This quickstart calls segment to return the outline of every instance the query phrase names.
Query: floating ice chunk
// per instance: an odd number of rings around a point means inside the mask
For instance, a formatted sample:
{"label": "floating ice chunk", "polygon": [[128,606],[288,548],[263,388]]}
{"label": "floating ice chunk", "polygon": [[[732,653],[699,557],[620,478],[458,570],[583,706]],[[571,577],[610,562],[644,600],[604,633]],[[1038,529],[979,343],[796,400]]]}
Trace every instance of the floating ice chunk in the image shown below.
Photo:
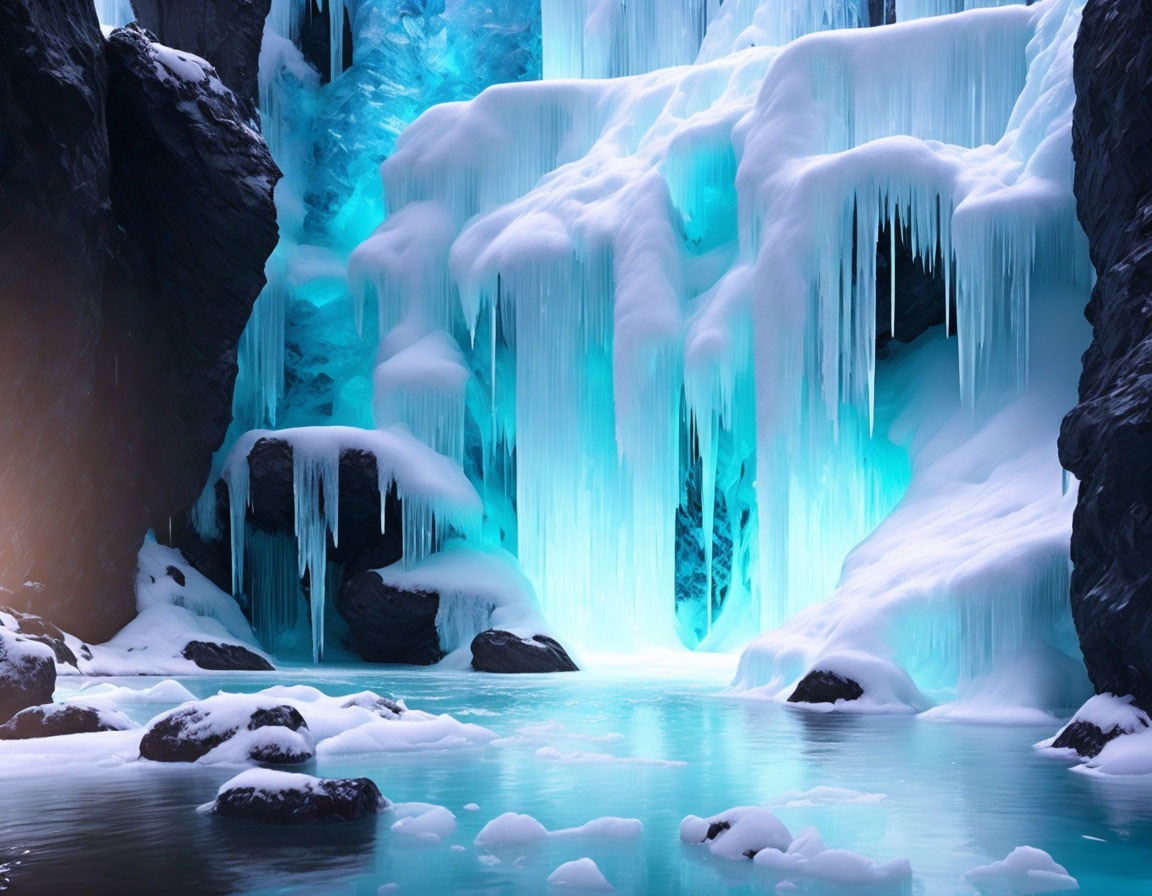
{"label": "floating ice chunk", "polygon": [[611,891],[615,888],[608,882],[592,859],[586,857],[576,860],[567,862],[561,865],[552,872],[546,880],[551,887],[576,889],[586,891]]}
{"label": "floating ice chunk", "polygon": [[465,811],[474,812],[480,810],[480,806],[474,802],[465,804],[462,808]]}
{"label": "floating ice chunk", "polygon": [[680,840],[685,843],[706,843],[712,854],[722,858],[731,859],[749,858],[764,849],[772,849],[784,853],[793,842],[793,837],[785,825],[772,813],[766,809],[758,807],[738,807],[708,818],[689,815],[680,824]]}
{"label": "floating ice chunk", "polygon": [[511,846],[541,841],[549,838],[550,833],[538,820],[528,815],[509,812],[501,815],[486,824],[473,841],[479,846]]}
{"label": "floating ice chunk", "polygon": [[1003,860],[975,868],[965,874],[965,879],[980,888],[1001,886],[1007,887],[1012,894],[1038,894],[1080,889],[1078,882],[1045,851],[1029,846],[1020,846],[1015,849]]}
{"label": "floating ice chunk", "polygon": [[707,818],[689,816],[681,822],[680,837],[682,842],[707,844],[713,855],[730,860],[752,859],[757,866],[781,876],[812,879],[837,884],[894,884],[911,877],[911,867],[908,859],[897,859],[884,864],[877,864],[862,856],[845,850],[828,848],[814,827],[805,828],[794,838],[774,814],[760,807],[741,807]]}
{"label": "floating ice chunk", "polygon": [[643,828],[641,820],[608,816],[596,819],[578,827],[550,831],[532,816],[510,812],[499,816],[486,824],[474,841],[477,845],[491,847],[509,846],[542,841],[548,839],[574,839],[586,837],[608,839],[632,839],[641,835]]}
{"label": "floating ice chunk", "polygon": [[391,830],[397,833],[410,835],[429,842],[438,842],[456,831],[455,815],[443,806],[430,806],[426,804],[397,804],[394,808],[400,819],[392,825]]}

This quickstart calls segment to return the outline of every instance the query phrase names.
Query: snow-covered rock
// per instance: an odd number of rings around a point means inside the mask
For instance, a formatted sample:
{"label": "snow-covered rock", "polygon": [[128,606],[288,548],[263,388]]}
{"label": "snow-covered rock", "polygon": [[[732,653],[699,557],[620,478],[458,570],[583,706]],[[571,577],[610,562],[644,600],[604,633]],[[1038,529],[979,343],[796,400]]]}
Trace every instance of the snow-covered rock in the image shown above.
{"label": "snow-covered rock", "polygon": [[85,705],[80,703],[70,702],[30,707],[19,712],[0,727],[0,740],[13,740],[131,729],[138,726],[127,717],[102,705]]}
{"label": "snow-covered rock", "polygon": [[756,865],[784,878],[804,878],[838,884],[894,884],[911,876],[911,867],[908,859],[897,859],[881,865],[850,851],[827,848],[815,828],[808,827],[795,837],[772,812],[760,807],[740,807],[706,818],[687,816],[680,825],[680,841],[689,844],[705,844],[714,856],[730,860],[751,859]]}
{"label": "snow-covered rock", "polygon": [[1152,721],[1146,713],[1134,704],[1132,696],[1120,697],[1109,694],[1100,694],[1088,700],[1054,738],[1041,743],[1039,747],[1057,750],[1071,749],[1082,757],[1089,758],[1097,756],[1111,742],[1120,737],[1146,731],[1152,727]]}
{"label": "snow-covered rock", "polygon": [[1078,882],[1045,851],[1029,846],[1020,846],[1015,849],[1003,860],[974,868],[964,875],[967,880],[982,890],[998,888],[998,892],[1006,888],[1011,893],[1021,895],[1079,890]]}
{"label": "snow-covered rock", "polygon": [[522,637],[510,632],[491,629],[478,633],[471,643],[472,665],[476,671],[495,673],[544,673],[580,671],[563,647],[554,639],[545,635]]}
{"label": "snow-covered rock", "polygon": [[315,754],[314,738],[304,718],[295,707],[258,695],[222,694],[174,709],[151,722],[140,743],[141,758],[164,762],[263,762],[273,764],[294,764],[310,760]]}
{"label": "snow-covered rock", "polygon": [[267,824],[288,825],[355,821],[375,816],[386,809],[389,804],[373,781],[367,778],[343,779],[324,779],[302,774],[266,769],[250,769],[234,777],[221,786],[215,800],[203,808],[220,816]]}
{"label": "snow-covered rock", "polygon": [[547,883],[552,887],[585,891],[611,891],[615,889],[607,880],[591,858],[585,857],[580,859],[563,863],[552,872],[547,879]]}
{"label": "snow-covered rock", "polygon": [[76,654],[68,643],[68,636],[52,623],[35,614],[23,613],[6,606],[0,606],[0,627],[6,628],[21,635],[27,640],[37,641],[51,647],[55,655],[58,671],[60,666],[71,666],[73,672],[79,667]]}
{"label": "snow-covered rock", "polygon": [[6,721],[24,708],[50,703],[55,689],[56,677],[55,655],[51,647],[35,641],[31,641],[4,628],[0,628],[0,718]]}

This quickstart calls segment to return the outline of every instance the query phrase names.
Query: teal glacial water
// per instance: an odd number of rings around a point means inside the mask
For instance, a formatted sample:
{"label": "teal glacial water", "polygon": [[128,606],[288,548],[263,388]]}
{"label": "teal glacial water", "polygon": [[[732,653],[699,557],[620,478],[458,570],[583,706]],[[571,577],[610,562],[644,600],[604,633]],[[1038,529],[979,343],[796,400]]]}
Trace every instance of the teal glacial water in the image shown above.
{"label": "teal glacial water", "polygon": [[[55,767],[0,757],[0,885],[14,893],[297,894],[532,894],[549,892],[545,879],[560,863],[590,855],[620,894],[774,893],[778,882],[748,863],[717,860],[678,841],[678,824],[686,814],[709,815],[738,805],[769,805],[794,832],[814,824],[828,843],[879,860],[908,856],[915,876],[900,893],[973,894],[961,874],[1025,844],[1046,850],[1076,877],[1085,896],[1127,896],[1152,893],[1152,781],[1088,778],[1031,749],[1051,728],[978,726],[900,717],[819,714],[724,696],[725,671],[688,669],[669,675],[662,671],[511,677],[384,668],[308,668],[265,674],[230,674],[183,680],[195,694],[256,690],[277,683],[308,683],[334,695],[369,689],[403,698],[412,706],[487,726],[506,742],[444,752],[346,756],[320,760],[304,771],[325,776],[370,776],[391,800],[443,804],[457,815],[457,832],[436,846],[390,830],[392,819],[308,829],[264,828],[196,813],[236,769],[100,760]],[[472,843],[483,824],[506,811],[529,813],[549,828],[572,827],[605,814],[641,818],[645,831],[639,840],[558,839],[494,857]],[[798,793],[823,785],[873,794],[872,801],[805,805]],[[536,755],[541,748],[683,763],[565,762]],[[145,688],[158,679],[133,678],[116,683]],[[140,721],[164,708],[132,707]],[[801,886],[800,893],[838,893],[842,890]]]}

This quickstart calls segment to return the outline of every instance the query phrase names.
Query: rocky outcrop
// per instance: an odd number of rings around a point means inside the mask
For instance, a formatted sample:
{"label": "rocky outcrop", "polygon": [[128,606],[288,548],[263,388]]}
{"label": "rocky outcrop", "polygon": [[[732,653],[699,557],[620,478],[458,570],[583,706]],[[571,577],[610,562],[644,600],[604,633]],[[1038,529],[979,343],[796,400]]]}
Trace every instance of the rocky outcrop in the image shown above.
{"label": "rocky outcrop", "polygon": [[131,0],[138,24],[156,35],[160,43],[192,53],[209,61],[216,69],[223,83],[235,93],[248,117],[253,120],[257,119],[259,58],[264,24],[271,6],[271,0]]}
{"label": "rocky outcrop", "polygon": [[800,703],[817,704],[826,703],[833,704],[840,700],[849,701],[858,700],[864,693],[863,688],[854,680],[829,671],[813,670],[806,675],[797,685],[793,692],[786,700],[790,703]]}
{"label": "rocky outcrop", "polygon": [[210,810],[221,817],[275,825],[291,825],[358,821],[376,816],[390,805],[373,781],[367,778],[343,779],[322,779],[305,775],[265,770],[254,770],[239,774],[222,786]]}
{"label": "rocky outcrop", "polygon": [[263,265],[277,237],[272,190],[279,173],[241,105],[211,72],[185,56],[155,48],[144,33],[124,28],[104,41],[90,0],[13,0],[0,6],[0,119],[6,123],[0,147],[0,256],[5,298],[0,320],[0,442],[6,446],[0,476],[5,512],[0,528],[0,585],[40,581],[45,587],[16,608],[40,614],[84,638],[101,639],[118,630],[132,615],[136,550],[149,527],[159,531],[194,501],[229,422],[236,345],[264,279]]}
{"label": "rocky outcrop", "polygon": [[403,590],[384,583],[376,571],[366,571],[347,580],[341,588],[336,609],[349,626],[349,636],[353,647],[363,660],[378,663],[428,665],[438,662],[444,655],[435,624],[441,598],[433,592]]}
{"label": "rocky outcrop", "polygon": [[266,659],[258,654],[239,645],[199,641],[191,641],[183,649],[181,655],[203,669],[218,671],[274,671],[275,667]]}
{"label": "rocky outcrop", "polygon": [[52,651],[45,645],[31,641],[0,627],[0,721],[6,721],[26,708],[51,702],[56,682],[56,669]]}
{"label": "rocky outcrop", "polygon": [[1065,419],[1059,440],[1061,464],[1079,479],[1079,499],[1073,526],[1071,603],[1087,670],[1097,691],[1133,695],[1140,706],[1152,710],[1152,238],[1152,96],[1152,0],[1088,0],[1076,48],[1074,73],[1077,97],[1072,129],[1078,216],[1087,236],[1098,279],[1085,313],[1093,328],[1093,341],[1084,356],[1079,405]]}
{"label": "rocky outcrop", "polygon": [[128,730],[135,727],[134,723],[122,714],[97,707],[74,704],[48,704],[24,709],[0,727],[0,740],[26,739],[108,731]]}
{"label": "rocky outcrop", "polygon": [[[52,649],[57,663],[78,668],[76,655],[66,642],[64,633],[56,626],[36,615],[22,613],[7,606],[0,606],[0,627],[4,627],[21,635],[27,640],[37,641]],[[11,624],[5,624],[10,618]]]}
{"label": "rocky outcrop", "polygon": [[476,671],[495,673],[544,673],[580,671],[563,647],[556,640],[544,635],[536,635],[528,639],[506,631],[492,629],[480,633],[471,641],[472,665]]}
{"label": "rocky outcrop", "polygon": [[249,698],[235,695],[221,695],[216,697],[174,710],[153,723],[140,742],[140,754],[142,758],[163,762],[194,762],[226,744],[233,748],[225,758],[234,761],[254,761],[272,764],[298,764],[314,757],[314,743],[306,722],[297,709],[287,705],[260,705]]}

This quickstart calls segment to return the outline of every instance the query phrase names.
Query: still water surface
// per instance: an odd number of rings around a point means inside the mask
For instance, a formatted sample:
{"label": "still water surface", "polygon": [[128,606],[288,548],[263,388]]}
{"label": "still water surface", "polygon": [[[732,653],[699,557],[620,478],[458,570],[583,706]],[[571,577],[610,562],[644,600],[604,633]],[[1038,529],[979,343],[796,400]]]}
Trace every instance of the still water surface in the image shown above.
{"label": "still water surface", "polygon": [[[1047,850],[1078,879],[1085,896],[1152,895],[1152,781],[1105,781],[1069,772],[1065,763],[1035,754],[1030,744],[1051,734],[1050,728],[973,726],[896,717],[819,714],[718,695],[726,681],[722,671],[684,670],[683,676],[624,673],[516,677],[357,667],[204,676],[182,682],[197,695],[256,690],[273,684],[307,683],[335,695],[367,689],[404,698],[408,705],[484,725],[512,742],[445,752],[333,757],[301,770],[324,776],[370,776],[390,800],[437,803],[457,813],[458,831],[438,846],[392,832],[388,815],[372,822],[302,830],[253,826],[196,813],[237,769],[125,762],[20,768],[0,756],[0,884],[13,893],[94,894],[375,894],[387,883],[399,894],[545,894],[547,874],[564,861],[590,855],[620,894],[773,893],[776,882],[747,863],[720,862],[678,842],[678,823],[687,814],[709,815],[737,805],[787,803],[783,795],[824,785],[886,796],[881,802],[782,807],[775,811],[795,833],[813,823],[830,846],[851,849],[880,862],[907,855],[915,873],[907,892],[932,895],[972,894],[961,873],[1026,843]],[[529,813],[551,828],[576,826],[604,814],[641,818],[646,828],[640,841],[560,840],[503,854],[499,863],[471,842],[485,822],[506,811]],[[684,762],[680,765],[550,761],[535,755],[538,748]],[[515,737],[519,729],[558,722],[546,733]],[[164,707],[129,707],[141,722]],[[141,689],[160,679],[134,678],[114,681]]]}

